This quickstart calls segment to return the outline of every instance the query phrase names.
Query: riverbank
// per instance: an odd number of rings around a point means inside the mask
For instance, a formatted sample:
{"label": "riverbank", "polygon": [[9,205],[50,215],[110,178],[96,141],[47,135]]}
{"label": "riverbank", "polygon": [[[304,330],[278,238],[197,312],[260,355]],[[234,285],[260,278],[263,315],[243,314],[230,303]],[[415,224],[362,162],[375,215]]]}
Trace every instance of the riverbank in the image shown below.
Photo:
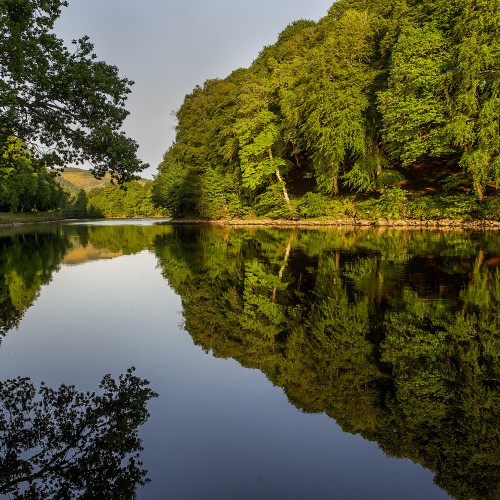
{"label": "riverbank", "polygon": [[64,216],[60,213],[56,212],[34,212],[12,213],[6,213],[2,212],[0,215],[0,227],[5,227],[23,225],[44,223],[57,222],[64,220]]}
{"label": "riverbank", "polygon": [[[203,224],[233,226],[251,226],[284,227],[367,227],[438,229],[468,229],[491,230],[500,230],[500,220],[479,220],[445,219],[428,220],[420,219],[387,219],[383,218],[371,219],[348,218],[336,219],[304,219],[296,220],[263,218],[259,219],[226,219],[214,220],[198,218],[182,218],[180,219],[170,219],[167,224]],[[42,212],[38,213],[20,213],[16,214],[6,213],[0,213],[0,227],[9,227],[44,223],[61,222],[67,220],[60,213],[52,212]]]}
{"label": "riverbank", "polygon": [[217,220],[184,218],[186,219],[171,219],[168,224],[204,224],[234,226],[265,226],[288,227],[386,227],[409,228],[436,229],[469,229],[492,230],[500,230],[500,220],[469,220],[449,219],[433,220],[401,219],[365,219],[349,218],[324,220],[318,219],[287,220],[283,219],[225,219]]}

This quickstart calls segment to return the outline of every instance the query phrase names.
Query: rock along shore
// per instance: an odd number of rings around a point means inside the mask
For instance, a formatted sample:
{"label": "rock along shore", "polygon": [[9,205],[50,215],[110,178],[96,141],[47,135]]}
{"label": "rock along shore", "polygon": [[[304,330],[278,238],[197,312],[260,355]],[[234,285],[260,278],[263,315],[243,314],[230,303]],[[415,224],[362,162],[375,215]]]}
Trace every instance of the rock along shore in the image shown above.
{"label": "rock along shore", "polygon": [[282,227],[367,227],[373,227],[388,228],[392,227],[401,228],[430,229],[447,229],[454,230],[465,229],[488,230],[500,230],[500,220],[474,220],[470,221],[454,219],[428,220],[406,219],[376,219],[374,220],[366,219],[344,218],[346,219],[326,220],[300,220],[296,221],[292,220],[256,219],[247,220],[243,219],[226,219],[220,220],[198,219],[171,219],[168,224],[204,224],[234,226],[259,226]]}

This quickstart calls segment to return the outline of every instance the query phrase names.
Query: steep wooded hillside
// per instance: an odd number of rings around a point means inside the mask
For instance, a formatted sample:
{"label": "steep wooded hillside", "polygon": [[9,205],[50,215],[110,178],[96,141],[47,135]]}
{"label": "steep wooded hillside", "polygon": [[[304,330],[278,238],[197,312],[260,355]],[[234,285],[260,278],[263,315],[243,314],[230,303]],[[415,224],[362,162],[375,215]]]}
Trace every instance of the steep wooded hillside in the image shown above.
{"label": "steep wooded hillside", "polygon": [[[470,204],[472,216],[497,197],[500,176],[500,0],[338,0],[320,22],[300,20],[284,29],[275,44],[264,48],[249,68],[236,70],[226,78],[209,80],[188,94],[179,110],[176,141],[165,154],[155,182],[155,201],[175,215],[187,214],[212,218],[244,216],[250,214],[292,218],[346,213],[347,196],[363,196],[402,205],[401,216],[429,213],[428,195],[460,196],[460,204]],[[414,211],[415,193],[426,197]]]}

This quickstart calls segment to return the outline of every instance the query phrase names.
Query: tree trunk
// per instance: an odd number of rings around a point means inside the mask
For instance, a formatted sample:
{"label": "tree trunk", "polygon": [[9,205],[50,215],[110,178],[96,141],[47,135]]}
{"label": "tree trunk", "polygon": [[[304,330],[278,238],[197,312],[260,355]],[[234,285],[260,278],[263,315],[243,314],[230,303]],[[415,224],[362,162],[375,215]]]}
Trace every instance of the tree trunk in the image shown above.
{"label": "tree trunk", "polygon": [[477,181],[475,184],[475,188],[478,198],[479,202],[483,202],[484,198],[484,191],[483,186],[482,186],[480,181]]}
{"label": "tree trunk", "polygon": [[[285,251],[284,261],[280,269],[278,274],[279,282],[281,283],[285,269],[287,265],[289,258],[290,255],[293,238],[293,234],[292,234],[289,239],[287,247]],[[273,292],[272,302],[274,303],[276,301],[277,289],[278,288],[274,287]]]}
{"label": "tree trunk", "polygon": [[336,175],[334,175],[333,180],[333,187],[332,185],[334,195],[338,195],[339,191],[338,180],[338,176]]}
{"label": "tree trunk", "polygon": [[[279,168],[277,165],[275,173],[282,187],[284,199],[285,199],[288,208],[291,212],[291,205],[286,186],[285,182],[284,182],[280,173]],[[273,159],[272,150],[270,146],[269,145],[268,150],[269,158],[271,162],[272,165],[273,163]]]}

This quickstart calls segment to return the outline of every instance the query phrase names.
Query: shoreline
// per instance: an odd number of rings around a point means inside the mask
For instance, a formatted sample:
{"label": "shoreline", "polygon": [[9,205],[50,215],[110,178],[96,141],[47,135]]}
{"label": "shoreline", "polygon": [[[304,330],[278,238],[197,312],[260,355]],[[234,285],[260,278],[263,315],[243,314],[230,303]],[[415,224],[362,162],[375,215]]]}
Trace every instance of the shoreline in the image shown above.
{"label": "shoreline", "polygon": [[59,220],[52,219],[54,220],[32,221],[20,222],[0,223],[0,228],[19,227],[25,226],[29,226],[41,224],[57,224],[63,222],[65,222],[65,219],[57,219]]}
{"label": "shoreline", "polygon": [[455,219],[429,220],[403,219],[363,219],[345,218],[347,219],[323,220],[301,220],[295,221],[291,220],[267,219],[223,219],[219,220],[201,219],[172,219],[167,223],[179,225],[186,224],[202,224],[228,226],[251,226],[296,228],[335,227],[389,228],[410,229],[443,229],[456,230],[465,229],[488,230],[500,230],[500,220],[475,220],[467,221]]}
{"label": "shoreline", "polygon": [[[175,225],[194,225],[199,224],[240,227],[248,226],[267,227],[300,228],[350,227],[367,228],[427,229],[452,230],[470,229],[481,230],[500,230],[500,220],[472,220],[468,221],[456,219],[428,220],[406,219],[358,219],[352,218],[321,220],[311,220],[307,219],[297,220],[275,219],[222,219],[218,220],[189,218],[177,219],[173,218],[164,223]],[[0,223],[0,228],[27,226],[42,224],[56,224],[76,220],[63,218],[59,219],[34,220],[20,222],[16,221]]]}

